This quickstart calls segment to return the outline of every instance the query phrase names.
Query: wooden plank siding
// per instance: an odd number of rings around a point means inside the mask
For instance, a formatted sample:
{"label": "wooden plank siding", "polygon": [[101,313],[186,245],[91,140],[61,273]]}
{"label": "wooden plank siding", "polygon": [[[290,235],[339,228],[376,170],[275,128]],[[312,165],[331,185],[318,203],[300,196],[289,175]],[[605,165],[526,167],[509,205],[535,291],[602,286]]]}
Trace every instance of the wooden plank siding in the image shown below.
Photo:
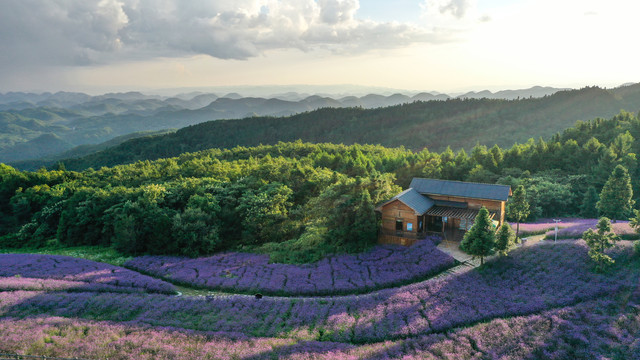
{"label": "wooden plank siding", "polygon": [[[396,232],[396,220],[403,220],[403,231],[417,234],[418,230],[418,215],[416,215],[414,210],[398,200],[396,200],[382,207],[382,230],[385,232]],[[407,227],[407,223],[412,223],[412,230],[408,232]]]}
{"label": "wooden plank siding", "polygon": [[417,243],[418,239],[414,239],[403,237],[388,234],[384,234],[380,233],[378,237],[378,243],[380,244],[395,245],[412,246],[416,241]]}

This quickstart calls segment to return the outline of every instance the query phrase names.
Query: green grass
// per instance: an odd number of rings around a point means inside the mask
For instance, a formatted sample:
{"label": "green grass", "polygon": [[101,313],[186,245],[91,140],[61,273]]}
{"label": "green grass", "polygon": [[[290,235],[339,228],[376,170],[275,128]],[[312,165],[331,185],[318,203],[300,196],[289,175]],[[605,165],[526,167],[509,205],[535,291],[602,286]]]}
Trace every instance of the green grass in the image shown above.
{"label": "green grass", "polygon": [[109,247],[89,246],[77,246],[79,247],[51,248],[22,248],[0,249],[0,253],[27,253],[36,254],[59,255],[70,256],[94,261],[107,263],[118,266],[121,266],[132,257],[123,255],[119,253],[114,249]]}

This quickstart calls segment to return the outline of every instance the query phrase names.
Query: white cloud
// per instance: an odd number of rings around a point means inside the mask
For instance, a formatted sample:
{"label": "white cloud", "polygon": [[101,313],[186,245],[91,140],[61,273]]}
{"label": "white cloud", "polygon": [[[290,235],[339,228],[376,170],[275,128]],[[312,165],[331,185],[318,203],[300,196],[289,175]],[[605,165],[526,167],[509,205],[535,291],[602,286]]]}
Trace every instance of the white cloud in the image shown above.
{"label": "white cloud", "polygon": [[[243,60],[261,55],[270,50],[296,48],[304,51],[327,49],[335,53],[363,51],[399,47],[414,43],[447,41],[447,33],[435,33],[414,25],[391,22],[377,22],[357,19],[355,15],[359,7],[358,0],[165,0],[10,0],[0,2],[0,47],[6,55],[0,56],[0,71],[20,65],[67,66],[110,63],[120,61],[161,57],[178,57],[204,54],[215,58]],[[466,0],[453,0],[441,10],[458,16],[465,13]]]}

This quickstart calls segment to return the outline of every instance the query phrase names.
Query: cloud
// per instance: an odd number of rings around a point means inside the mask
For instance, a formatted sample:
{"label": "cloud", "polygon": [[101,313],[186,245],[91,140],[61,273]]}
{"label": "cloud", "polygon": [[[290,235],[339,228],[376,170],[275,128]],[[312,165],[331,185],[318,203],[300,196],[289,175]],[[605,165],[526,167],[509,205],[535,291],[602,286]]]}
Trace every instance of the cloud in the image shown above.
{"label": "cloud", "polygon": [[439,5],[438,10],[443,14],[449,13],[457,18],[461,18],[465,15],[471,4],[470,0],[449,0]]}
{"label": "cloud", "polygon": [[[17,66],[77,66],[162,57],[178,57],[204,54],[215,58],[245,60],[275,49],[299,49],[303,51],[326,49],[336,53],[362,51],[399,47],[414,43],[447,41],[447,33],[436,33],[414,25],[392,22],[377,22],[357,19],[358,0],[85,0],[10,0],[0,2],[0,46],[4,54],[0,59],[0,67],[5,69]],[[456,15],[464,13],[465,0],[452,0],[440,10]]]}
{"label": "cloud", "polygon": [[71,2],[72,6],[66,6],[66,2],[56,1],[19,0],[21,1],[5,1],[0,4],[0,46],[5,54],[4,60],[16,64],[25,64],[45,62],[54,65],[71,65],[95,62],[94,56],[100,53],[116,51],[121,45],[118,34],[127,24],[128,20],[122,8],[122,4],[113,0]]}

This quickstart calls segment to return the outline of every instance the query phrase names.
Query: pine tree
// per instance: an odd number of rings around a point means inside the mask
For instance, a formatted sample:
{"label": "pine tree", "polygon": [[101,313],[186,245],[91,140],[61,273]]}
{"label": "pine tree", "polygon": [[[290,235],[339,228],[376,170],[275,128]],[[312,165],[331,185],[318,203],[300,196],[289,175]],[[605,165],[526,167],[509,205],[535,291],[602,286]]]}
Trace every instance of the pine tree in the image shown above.
{"label": "pine tree", "polygon": [[596,206],[599,198],[596,190],[594,186],[590,186],[584,196],[581,206],[580,211],[581,216],[585,218],[596,218],[598,214]]}
{"label": "pine tree", "polygon": [[484,257],[494,253],[495,241],[495,234],[489,216],[488,210],[483,206],[478,213],[473,225],[470,230],[466,232],[460,246],[461,250],[475,257],[480,257],[482,266],[484,262]]}
{"label": "pine tree", "polygon": [[599,212],[604,216],[608,217],[614,221],[619,220],[628,219],[633,207],[634,203],[632,199],[633,194],[630,176],[626,168],[618,164],[605,184],[600,195],[600,199],[597,205]]}
{"label": "pine tree", "polygon": [[588,253],[591,258],[596,262],[596,269],[603,272],[608,266],[614,263],[613,259],[603,252],[607,249],[613,247],[618,238],[612,231],[610,220],[605,217],[601,217],[597,225],[597,233],[593,229],[589,229],[583,233],[583,237],[590,249]]}
{"label": "pine tree", "polygon": [[515,235],[512,229],[508,224],[504,223],[500,228],[497,233],[496,238],[495,250],[499,252],[501,255],[505,256],[515,245]]}
{"label": "pine tree", "polygon": [[530,208],[529,204],[527,200],[527,195],[525,189],[523,185],[518,185],[513,193],[511,201],[509,202],[508,209],[509,216],[514,219],[517,223],[516,236],[517,241],[519,234],[519,226],[520,222],[528,217],[530,213]]}

